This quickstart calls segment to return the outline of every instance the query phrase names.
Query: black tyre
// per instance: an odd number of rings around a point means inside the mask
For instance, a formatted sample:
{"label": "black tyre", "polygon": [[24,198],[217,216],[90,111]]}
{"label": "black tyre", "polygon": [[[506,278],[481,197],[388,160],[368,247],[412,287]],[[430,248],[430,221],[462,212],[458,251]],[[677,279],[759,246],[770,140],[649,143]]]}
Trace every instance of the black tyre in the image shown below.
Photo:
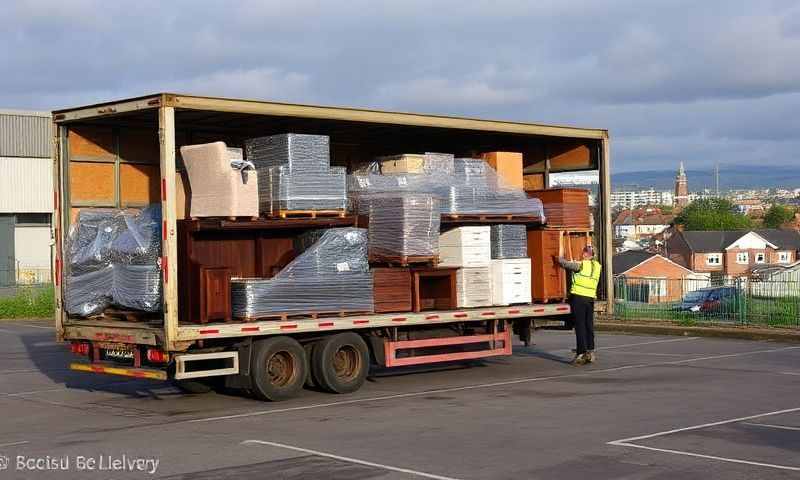
{"label": "black tyre", "polygon": [[296,395],[303,387],[307,374],[307,359],[304,348],[295,340],[289,337],[274,337],[254,342],[254,347],[251,368],[252,389],[255,396],[263,400],[276,401],[286,400]]}
{"label": "black tyre", "polygon": [[[311,370],[310,365],[307,369],[306,381],[305,379],[304,387],[310,389],[315,389],[317,386],[314,380]],[[316,341],[310,342],[303,345],[308,361],[310,362],[310,359],[313,358],[313,351],[315,346],[317,342]]]}
{"label": "black tyre", "polygon": [[359,334],[348,332],[330,336],[318,341],[314,347],[311,362],[312,377],[316,385],[332,393],[351,393],[359,389],[363,384],[367,376],[369,368],[369,351],[367,345]]}
{"label": "black tyre", "polygon": [[200,394],[209,393],[213,389],[211,383],[199,380],[172,380],[172,384],[185,393],[194,394]]}

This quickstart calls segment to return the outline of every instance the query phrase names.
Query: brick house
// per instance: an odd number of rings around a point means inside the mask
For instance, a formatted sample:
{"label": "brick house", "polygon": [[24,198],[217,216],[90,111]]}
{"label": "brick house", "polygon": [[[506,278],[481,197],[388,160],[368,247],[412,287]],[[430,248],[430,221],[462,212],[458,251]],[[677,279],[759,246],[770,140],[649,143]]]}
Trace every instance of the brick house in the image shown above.
{"label": "brick house", "polygon": [[[689,269],[658,254],[641,251],[627,251],[614,255],[612,261],[613,275],[617,281],[618,290],[617,295],[623,295],[625,299],[650,303],[672,302],[680,300],[685,292],[706,286],[708,282],[708,275],[697,274]],[[620,292],[623,287],[626,291]]]}
{"label": "brick house", "polygon": [[618,214],[613,223],[615,237],[632,239],[636,240],[655,236],[667,229],[674,219],[674,215],[663,214],[659,208],[650,207],[631,210],[623,210]]}
{"label": "brick house", "polygon": [[666,250],[668,258],[696,272],[702,272],[731,277],[746,275],[755,267],[767,265],[787,265],[797,261],[800,250],[800,232],[789,230],[764,229],[747,231],[678,231],[667,240]]}

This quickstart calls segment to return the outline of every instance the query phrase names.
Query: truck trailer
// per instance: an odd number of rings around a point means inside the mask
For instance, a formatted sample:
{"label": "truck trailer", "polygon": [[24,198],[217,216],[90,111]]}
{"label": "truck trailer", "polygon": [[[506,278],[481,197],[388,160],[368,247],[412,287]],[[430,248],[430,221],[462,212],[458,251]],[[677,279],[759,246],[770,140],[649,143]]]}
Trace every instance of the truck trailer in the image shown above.
{"label": "truck trailer", "polygon": [[[274,242],[308,228],[358,226],[358,215],[324,216],[305,218],[198,219],[187,216],[178,147],[224,140],[228,146],[241,146],[247,138],[289,132],[320,134],[329,136],[332,164],[349,167],[379,156],[407,152],[451,152],[464,157],[490,151],[522,152],[525,189],[549,188],[551,175],[562,172],[599,171],[599,186],[591,231],[578,232],[591,240],[604,268],[595,309],[610,313],[612,304],[609,136],[607,130],[420,114],[160,93],[53,112],[54,230],[55,321],[58,341],[67,342],[78,359],[69,365],[72,370],[156,380],[171,380],[187,391],[200,391],[220,382],[269,401],[288,399],[310,384],[334,393],[350,393],[362,386],[371,365],[395,367],[511,355],[514,333],[527,343],[534,327],[567,321],[570,311],[565,298],[518,305],[384,313],[289,315],[257,320],[199,320],[199,285],[187,276],[192,266],[187,250],[208,248],[205,243],[191,243],[192,234],[213,243],[214,255],[227,256],[243,274],[257,275],[274,266]],[[163,233],[160,256],[162,304],[157,314],[139,315],[128,312],[92,317],[69,315],[64,306],[66,238],[80,210],[99,208],[138,208],[160,203]],[[442,226],[527,222],[512,218],[442,218]]]}

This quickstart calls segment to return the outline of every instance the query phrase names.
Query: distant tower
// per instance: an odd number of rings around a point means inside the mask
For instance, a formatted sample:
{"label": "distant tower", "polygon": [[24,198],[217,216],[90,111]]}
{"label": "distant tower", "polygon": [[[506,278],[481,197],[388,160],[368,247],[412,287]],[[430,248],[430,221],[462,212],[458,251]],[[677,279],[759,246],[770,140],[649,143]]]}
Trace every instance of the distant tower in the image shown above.
{"label": "distant tower", "polygon": [[718,160],[715,164],[715,168],[714,172],[715,176],[715,183],[716,197],[720,198],[719,177],[719,164]]}
{"label": "distant tower", "polygon": [[675,188],[674,205],[677,207],[685,207],[689,202],[687,178],[686,175],[683,162],[681,161],[675,181]]}

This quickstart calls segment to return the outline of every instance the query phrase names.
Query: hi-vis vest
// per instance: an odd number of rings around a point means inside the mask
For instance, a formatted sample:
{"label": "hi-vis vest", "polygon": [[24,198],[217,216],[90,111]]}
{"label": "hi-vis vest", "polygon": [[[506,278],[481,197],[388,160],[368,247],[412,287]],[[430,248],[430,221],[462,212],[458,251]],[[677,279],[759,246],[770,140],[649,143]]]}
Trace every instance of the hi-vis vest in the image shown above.
{"label": "hi-vis vest", "polygon": [[578,295],[592,298],[596,298],[596,293],[602,268],[599,262],[595,260],[582,260],[580,271],[573,273],[570,293],[574,295]]}

